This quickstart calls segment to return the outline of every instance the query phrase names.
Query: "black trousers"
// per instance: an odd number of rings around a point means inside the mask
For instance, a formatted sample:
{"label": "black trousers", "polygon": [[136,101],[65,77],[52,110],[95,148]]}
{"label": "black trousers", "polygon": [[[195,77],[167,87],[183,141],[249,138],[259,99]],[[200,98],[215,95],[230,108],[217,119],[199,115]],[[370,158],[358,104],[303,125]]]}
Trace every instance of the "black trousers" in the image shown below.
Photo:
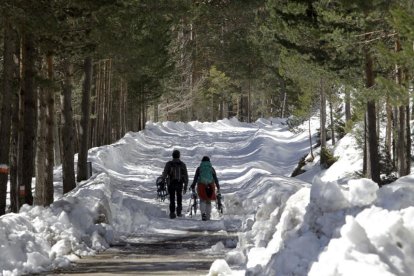
{"label": "black trousers", "polygon": [[[169,186],[168,189],[169,194],[170,198],[170,203],[169,205],[170,213],[174,213],[181,214],[182,210],[182,197],[183,183],[181,182],[172,181]],[[175,200],[177,200],[177,205],[175,201]]]}

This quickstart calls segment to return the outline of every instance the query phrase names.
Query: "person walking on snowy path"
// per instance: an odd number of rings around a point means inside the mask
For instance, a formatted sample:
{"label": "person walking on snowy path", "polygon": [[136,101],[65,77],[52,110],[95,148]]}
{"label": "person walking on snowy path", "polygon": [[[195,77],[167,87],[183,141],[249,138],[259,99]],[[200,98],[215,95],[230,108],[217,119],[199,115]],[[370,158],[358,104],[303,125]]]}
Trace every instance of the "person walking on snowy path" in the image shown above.
{"label": "person walking on snowy path", "polygon": [[163,179],[167,179],[169,196],[170,198],[169,211],[170,209],[170,218],[173,219],[177,216],[182,216],[182,194],[186,192],[188,184],[188,175],[187,168],[184,162],[180,160],[180,150],[174,150],[172,154],[173,160],[168,161],[165,166],[162,175]]}
{"label": "person walking on snowy path", "polygon": [[205,221],[210,219],[211,213],[211,202],[216,200],[216,196],[215,187],[217,187],[217,194],[221,193],[219,183],[216,172],[212,165],[208,156],[204,156],[199,167],[197,168],[191,188],[192,192],[195,193],[195,187],[197,184],[197,193],[200,199],[200,210],[202,214],[202,220]]}

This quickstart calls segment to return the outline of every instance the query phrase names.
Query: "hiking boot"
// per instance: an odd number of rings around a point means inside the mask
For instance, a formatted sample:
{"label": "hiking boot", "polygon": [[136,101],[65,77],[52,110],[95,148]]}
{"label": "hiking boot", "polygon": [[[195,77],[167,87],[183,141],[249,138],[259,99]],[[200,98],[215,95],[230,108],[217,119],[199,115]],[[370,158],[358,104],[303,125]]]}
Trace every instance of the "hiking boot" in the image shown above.
{"label": "hiking boot", "polygon": [[182,214],[181,213],[177,213],[178,218],[179,217],[182,217]]}
{"label": "hiking boot", "polygon": [[205,221],[207,220],[207,217],[205,213],[203,213],[202,216],[202,220]]}
{"label": "hiking boot", "polygon": [[175,213],[170,213],[170,219],[172,219],[176,218],[176,217]]}

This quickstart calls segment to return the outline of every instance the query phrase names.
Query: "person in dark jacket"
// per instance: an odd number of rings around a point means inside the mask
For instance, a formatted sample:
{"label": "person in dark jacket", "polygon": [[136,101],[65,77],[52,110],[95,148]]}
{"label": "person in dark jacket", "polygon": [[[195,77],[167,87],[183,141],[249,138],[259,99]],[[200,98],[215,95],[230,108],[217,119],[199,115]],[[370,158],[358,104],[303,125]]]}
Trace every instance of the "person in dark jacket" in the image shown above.
{"label": "person in dark jacket", "polygon": [[221,193],[220,192],[220,188],[218,180],[215,169],[212,167],[209,156],[204,156],[199,167],[197,168],[191,188],[191,189],[194,194],[196,185],[197,185],[197,193],[200,200],[200,210],[202,214],[202,220],[209,220],[211,215],[211,202],[216,200],[216,195],[215,188],[217,188],[217,194]]}
{"label": "person in dark jacket", "polygon": [[[186,192],[188,184],[188,175],[187,168],[184,162],[180,160],[180,150],[174,150],[172,154],[173,160],[167,162],[164,168],[163,172],[162,177],[167,180],[169,184],[168,189],[170,200],[169,208],[170,212],[170,218],[173,219],[177,216],[182,216],[182,194]],[[176,205],[175,199],[178,201]]]}

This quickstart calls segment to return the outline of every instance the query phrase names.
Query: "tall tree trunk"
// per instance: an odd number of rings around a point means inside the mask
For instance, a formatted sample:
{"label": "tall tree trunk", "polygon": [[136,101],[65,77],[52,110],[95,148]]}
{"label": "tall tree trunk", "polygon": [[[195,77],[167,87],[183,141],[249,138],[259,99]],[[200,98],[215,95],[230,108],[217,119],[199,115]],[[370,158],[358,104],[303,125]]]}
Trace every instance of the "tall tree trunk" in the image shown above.
{"label": "tall tree trunk", "polygon": [[34,149],[36,134],[36,90],[34,86],[35,68],[35,50],[32,34],[25,33],[23,41],[23,79],[24,109],[23,130],[24,128],[23,145],[22,174],[22,181],[20,185],[24,187],[24,199],[22,203],[33,205],[32,184],[32,178],[34,174],[34,159],[35,149]]}
{"label": "tall tree trunk", "polygon": [[213,93],[211,100],[211,121],[214,122],[216,121],[216,117],[215,110],[216,112],[215,105],[215,97]]}
{"label": "tall tree trunk", "polygon": [[390,103],[389,95],[387,95],[386,102],[386,126],[385,145],[385,149],[388,155],[391,156],[392,156],[392,151],[391,153],[392,147],[392,107]]}
{"label": "tall tree trunk", "polygon": [[401,105],[399,108],[399,121],[398,130],[397,151],[397,166],[398,172],[400,177],[406,175],[407,168],[406,167],[407,163],[406,156],[406,119],[405,106]]}
{"label": "tall tree trunk", "polygon": [[368,134],[367,121],[367,115],[365,111],[364,118],[364,131],[363,136],[364,136],[363,155],[363,175],[367,177],[371,177],[370,176],[371,171],[369,166],[370,165],[368,161],[369,157],[368,148],[368,137],[367,132]]}
{"label": "tall tree trunk", "polygon": [[96,124],[95,131],[95,146],[100,146],[103,144],[101,143],[102,137],[102,125],[103,121],[101,109],[102,107],[102,93],[103,83],[104,81],[102,75],[103,67],[101,59],[98,63],[98,68],[97,79],[95,105],[96,105],[95,120]]}
{"label": "tall tree trunk", "polygon": [[93,88],[91,86],[91,96],[90,111],[91,115],[90,122],[90,147],[95,147],[96,143],[96,114],[96,109],[98,82],[99,66],[97,65],[96,64],[92,70],[93,72],[93,81],[95,84]]}
{"label": "tall tree trunk", "polygon": [[[120,86],[118,98],[118,109],[116,113],[117,115],[117,121],[116,134],[116,138],[117,140],[121,138],[122,117],[122,106],[123,98],[122,83],[122,79],[120,79]],[[156,108],[157,104],[155,102],[154,104],[154,122],[156,122]]]}
{"label": "tall tree trunk", "polygon": [[[277,77],[279,81],[280,91],[279,100],[280,98],[280,116],[281,118],[285,118],[286,111],[287,93],[286,85],[285,81],[282,76],[280,76],[277,72]],[[271,101],[272,109],[273,109],[273,104],[274,106],[273,98]],[[274,115],[272,110],[271,115],[273,116]]]}
{"label": "tall tree trunk", "polygon": [[351,101],[350,90],[345,87],[345,116],[346,122],[349,122],[351,119]]}
{"label": "tall tree trunk", "polygon": [[[46,139],[46,154],[45,175],[44,198],[44,205],[49,206],[54,200],[53,172],[55,161],[54,143],[55,144],[54,134],[55,130],[55,95],[53,87],[48,87],[46,91],[46,102],[47,106],[46,121],[47,130]],[[53,57],[50,53],[47,57],[47,63],[48,79],[52,82],[54,78]]]}
{"label": "tall tree trunk", "polygon": [[[124,95],[125,93],[124,91],[126,87],[124,86],[124,82],[122,78],[121,77],[120,83],[121,83],[120,102],[120,107],[119,111],[120,117],[120,138],[124,135],[125,131],[124,127],[124,122],[125,118],[124,117],[126,110]],[[157,113],[157,120],[155,121],[158,121],[158,112]],[[155,108],[158,110],[158,104]]]}
{"label": "tall tree trunk", "polygon": [[127,130],[127,126],[128,110],[128,84],[126,81],[125,83],[123,97],[123,110],[122,131],[122,136],[126,134]]}
{"label": "tall tree trunk", "polygon": [[6,208],[7,185],[8,179],[8,170],[10,167],[9,157],[10,147],[11,123],[11,107],[13,96],[13,71],[14,67],[13,63],[14,41],[15,41],[12,27],[6,19],[4,29],[4,43],[3,66],[3,95],[2,99],[0,129],[1,129],[0,142],[0,164],[6,165],[7,171],[3,173],[0,173],[0,216],[5,214]]}
{"label": "tall tree trunk", "polygon": [[20,40],[16,35],[15,46],[15,50],[17,58],[17,62],[13,67],[15,79],[17,80],[18,84],[14,89],[12,96],[12,119],[11,137],[10,160],[10,207],[12,212],[18,212],[19,206],[19,197],[18,190],[19,186],[18,181],[18,172],[19,152],[21,152],[19,148],[20,114],[20,99],[19,95],[21,82],[21,75],[20,71],[21,67],[21,47],[19,40]]}
{"label": "tall tree trunk", "polygon": [[109,73],[110,67],[109,60],[106,60],[105,63],[104,79],[103,100],[104,100],[102,109],[103,113],[103,124],[102,128],[103,136],[103,143],[104,145],[108,145],[110,140],[109,136],[109,130],[108,132],[110,116],[109,111],[109,97],[110,99],[109,92]]}
{"label": "tall tree trunk", "polygon": [[24,149],[23,151],[24,139],[24,115],[25,111],[24,104],[25,99],[24,78],[24,68],[25,66],[23,57],[24,47],[23,37],[22,36],[20,45],[19,50],[20,61],[19,66],[20,86],[18,104],[18,118],[17,135],[18,139],[17,150],[16,176],[17,182],[18,202],[17,209],[18,209],[24,204],[25,198],[25,187],[23,181],[23,173],[24,169],[23,164],[23,157]]}
{"label": "tall tree trunk", "polygon": [[308,125],[309,138],[310,148],[310,152],[312,160],[312,161],[314,160],[313,147],[312,142],[311,127],[311,119],[309,116]]}
{"label": "tall tree trunk", "polygon": [[392,127],[393,131],[392,138],[392,149],[393,163],[397,169],[397,162],[398,156],[397,152],[398,128],[399,114],[398,107],[393,107],[392,114],[393,114],[392,119]]}
{"label": "tall tree trunk", "polygon": [[281,118],[285,118],[286,106],[287,96],[287,92],[285,91],[284,93],[282,105],[281,116]]}
{"label": "tall tree trunk", "polygon": [[[406,132],[405,134],[406,128],[406,117],[405,108],[404,104],[401,104],[398,109],[398,128],[397,151],[397,170],[400,177],[405,175],[407,170],[406,165],[407,165],[406,156]],[[402,87],[402,71],[400,66],[397,63],[395,66],[395,81],[398,86]],[[395,52],[401,51],[401,46],[398,38],[395,43]]]}
{"label": "tall tree trunk", "polygon": [[247,108],[247,122],[250,123],[252,118],[251,117],[251,104],[252,106],[251,99],[251,69],[251,64],[249,61],[248,85],[248,91]]}
{"label": "tall tree trunk", "polygon": [[321,77],[320,84],[320,134],[321,148],[326,148],[326,98],[324,86],[325,86],[323,79]]}
{"label": "tall tree trunk", "polygon": [[38,92],[37,119],[38,119],[37,126],[37,131],[36,154],[36,167],[35,165],[36,173],[36,182],[35,191],[34,204],[37,205],[44,206],[45,204],[44,194],[46,182],[45,170],[46,158],[46,135],[47,131],[46,118],[47,103],[46,102],[46,90],[43,86]]}
{"label": "tall tree trunk", "polygon": [[330,94],[329,101],[330,114],[331,128],[332,144],[333,145],[335,145],[336,141],[335,140],[335,126],[333,112],[332,95],[333,94]]}
{"label": "tall tree trunk", "polygon": [[74,141],[73,132],[73,124],[72,97],[72,65],[68,59],[63,61],[64,73],[64,80],[63,84],[61,97],[62,115],[62,143],[63,149],[62,154],[62,167],[63,189],[63,193],[67,193],[74,189],[76,186],[74,170],[74,156],[73,139]]}
{"label": "tall tree trunk", "polygon": [[80,133],[81,137],[80,140],[80,150],[78,154],[77,173],[77,181],[79,182],[88,178],[87,161],[89,145],[89,130],[90,108],[90,95],[92,80],[92,61],[91,57],[87,57],[84,61],[84,68],[85,78],[83,84],[82,97],[81,112],[82,114],[80,126]]}
{"label": "tall tree trunk", "polygon": [[[379,156],[378,151],[378,143],[376,127],[376,106],[374,100],[369,100],[367,103],[367,109],[368,143],[369,159],[367,160],[370,164],[370,173],[371,179],[375,182],[379,184],[380,182]],[[374,86],[374,80],[373,61],[368,49],[365,49],[365,65],[366,83],[366,87],[369,89]]]}
{"label": "tall tree trunk", "polygon": [[106,144],[110,144],[113,142],[112,131],[112,106],[113,108],[112,89],[112,59],[108,59],[107,64],[108,62],[107,77],[107,83],[106,87],[107,93],[106,91],[107,97],[107,113],[106,124],[107,140]]}
{"label": "tall tree trunk", "polygon": [[406,139],[407,143],[406,146],[406,163],[407,161],[406,168],[406,175],[409,175],[411,172],[411,135],[410,116],[410,107],[408,103],[405,108],[406,108]]}
{"label": "tall tree trunk", "polygon": [[[54,154],[54,163],[56,166],[62,164],[61,147],[60,131],[61,129],[61,116],[57,116],[53,115],[53,126]],[[60,106],[56,106],[61,102],[56,98],[60,96],[53,93],[53,102],[55,103],[54,110],[61,110]]]}

